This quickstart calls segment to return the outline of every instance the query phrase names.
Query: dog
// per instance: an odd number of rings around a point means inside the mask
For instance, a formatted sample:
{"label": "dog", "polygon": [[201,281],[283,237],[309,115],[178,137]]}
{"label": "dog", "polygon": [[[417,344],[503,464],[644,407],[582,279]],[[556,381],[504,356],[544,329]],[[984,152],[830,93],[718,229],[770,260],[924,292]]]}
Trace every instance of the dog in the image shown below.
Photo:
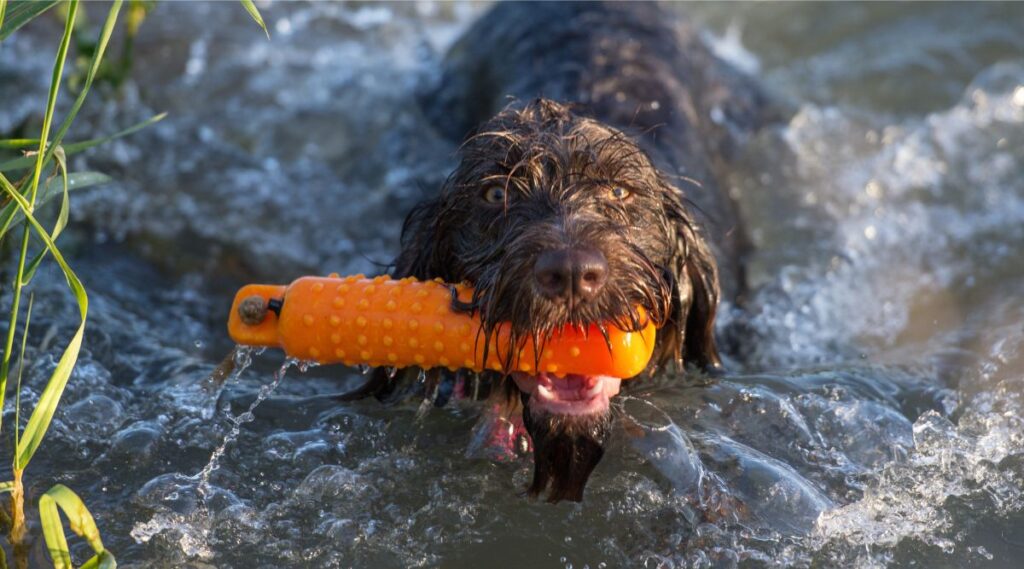
{"label": "dog", "polygon": [[[478,313],[486,337],[501,323],[511,323],[510,353],[529,338],[541,344],[556,328],[594,324],[638,331],[644,321],[638,307],[659,327],[655,356],[643,374],[683,372],[687,365],[713,373],[722,367],[715,336],[715,315],[721,298],[735,299],[744,287],[742,257],[747,245],[736,205],[721,186],[730,159],[745,139],[771,119],[767,98],[754,82],[715,57],[694,29],[658,5],[645,3],[498,4],[475,23],[449,51],[437,82],[419,95],[423,110],[440,132],[461,144],[456,167],[437,194],[416,206],[406,219],[392,276],[472,283],[475,292],[468,303],[453,302],[453,309]],[[548,502],[581,501],[587,481],[603,454],[611,423],[610,401],[626,378],[491,372],[482,374],[492,392],[520,410],[534,450],[534,475],[527,494],[546,495]],[[394,398],[402,381],[379,369],[368,382],[344,398]]]}

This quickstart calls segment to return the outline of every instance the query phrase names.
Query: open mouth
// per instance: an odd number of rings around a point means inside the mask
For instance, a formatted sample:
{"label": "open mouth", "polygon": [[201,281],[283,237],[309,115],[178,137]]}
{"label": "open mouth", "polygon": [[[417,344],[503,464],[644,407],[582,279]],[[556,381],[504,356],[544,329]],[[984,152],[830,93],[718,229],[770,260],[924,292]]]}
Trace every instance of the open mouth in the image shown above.
{"label": "open mouth", "polygon": [[602,413],[608,410],[610,398],[618,393],[620,389],[621,379],[609,376],[568,374],[563,377],[559,377],[546,373],[533,375],[517,372],[511,375],[521,391],[529,394],[531,409],[559,415],[581,415],[593,413]]}

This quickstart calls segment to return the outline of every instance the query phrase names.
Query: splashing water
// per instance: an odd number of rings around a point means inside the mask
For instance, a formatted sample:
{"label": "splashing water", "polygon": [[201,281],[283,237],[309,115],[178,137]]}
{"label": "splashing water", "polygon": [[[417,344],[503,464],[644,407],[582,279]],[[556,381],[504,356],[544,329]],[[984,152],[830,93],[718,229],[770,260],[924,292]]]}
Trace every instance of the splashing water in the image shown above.
{"label": "splashing water", "polygon": [[228,361],[223,362],[219,368],[205,380],[201,385],[211,404],[203,407],[202,415],[203,419],[212,419],[216,412],[216,403],[226,387],[236,382],[241,376],[252,364],[253,357],[261,355],[267,350],[263,347],[255,348],[247,346],[236,346],[228,357],[230,364],[228,372],[225,376],[222,369]]}
{"label": "splashing water", "polygon": [[[278,363],[256,357],[218,386],[203,383],[229,348],[222,317],[237,283],[308,274],[373,272],[394,255],[404,211],[438,187],[451,166],[452,147],[432,133],[413,95],[435,73],[442,52],[482,7],[477,4],[269,4],[264,15],[275,40],[254,34],[243,10],[221,3],[158,4],[136,41],[137,73],[116,100],[86,108],[70,139],[88,139],[167,110],[171,116],[155,127],[73,158],[75,168],[109,173],[117,182],[74,194],[72,234],[83,244],[68,258],[90,289],[91,312],[83,352],[32,471],[59,472],[96,513],[106,543],[128,566],[486,566],[496,558],[541,566],[764,567],[1016,567],[1024,540],[1024,425],[1020,424],[1024,375],[1024,201],[1024,39],[1014,25],[1024,17],[1024,4],[747,4],[679,6],[724,35],[716,47],[793,101],[792,119],[750,140],[730,181],[756,249],[750,257],[751,293],[742,307],[722,306],[719,330],[730,373],[709,384],[692,385],[682,376],[628,386],[606,453],[580,505],[545,506],[522,499],[532,467],[520,454],[519,424],[496,408],[446,400],[424,376],[424,401],[339,403],[332,395],[365,382],[358,370],[314,368],[297,381],[280,382]],[[51,38],[28,27],[5,42],[0,71],[12,78],[0,112],[2,134],[31,120],[52,65]],[[32,324],[45,331],[73,329],[78,314],[45,266],[33,283],[37,300]],[[57,362],[51,346],[29,344],[21,401],[31,406]],[[247,411],[219,421],[223,406]]]}
{"label": "splashing water", "polygon": [[[201,471],[192,477],[198,482],[197,490],[205,504],[210,490],[209,483],[210,477],[220,466],[220,461],[227,447],[236,440],[244,424],[255,420],[254,410],[280,385],[290,367],[297,366],[304,373],[312,364],[293,358],[287,358],[274,375],[271,382],[259,388],[253,401],[249,405],[246,411],[236,416],[227,413],[228,419],[231,426],[229,431],[221,443],[212,453],[207,463]],[[243,366],[236,370],[235,377],[241,374],[251,363],[251,357],[246,356],[243,362]]]}
{"label": "splashing water", "polygon": [[[290,368],[295,367],[304,373],[317,364],[292,358],[287,358],[273,375],[271,382],[260,387],[245,411],[236,416],[225,410],[230,427],[220,444],[215,448],[205,466],[197,473],[191,476],[174,475],[160,482],[170,482],[170,492],[166,492],[163,500],[173,502],[188,500],[183,494],[193,494],[198,497],[186,513],[178,512],[160,512],[147,522],[138,524],[131,530],[131,536],[139,543],[146,543],[155,535],[163,532],[174,531],[180,534],[178,542],[187,555],[207,560],[213,556],[213,551],[208,544],[215,519],[210,506],[217,507],[210,502],[221,496],[210,485],[211,475],[220,468],[222,459],[228,446],[235,442],[245,424],[255,420],[255,409],[278,388]],[[233,357],[235,367],[225,384],[240,377],[245,370],[251,366],[253,354],[264,350],[238,346]]]}

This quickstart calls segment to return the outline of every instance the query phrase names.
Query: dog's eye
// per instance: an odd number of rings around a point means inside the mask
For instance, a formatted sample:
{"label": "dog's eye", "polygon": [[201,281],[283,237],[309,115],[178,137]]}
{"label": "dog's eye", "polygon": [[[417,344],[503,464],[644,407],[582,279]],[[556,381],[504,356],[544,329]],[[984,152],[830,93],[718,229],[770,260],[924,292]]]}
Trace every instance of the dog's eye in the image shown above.
{"label": "dog's eye", "polygon": [[631,196],[631,192],[627,189],[620,186],[613,186],[608,189],[607,194],[607,198],[614,200],[624,200]]}
{"label": "dog's eye", "polygon": [[505,188],[499,185],[494,185],[485,189],[482,196],[485,202],[492,204],[504,203],[506,195]]}

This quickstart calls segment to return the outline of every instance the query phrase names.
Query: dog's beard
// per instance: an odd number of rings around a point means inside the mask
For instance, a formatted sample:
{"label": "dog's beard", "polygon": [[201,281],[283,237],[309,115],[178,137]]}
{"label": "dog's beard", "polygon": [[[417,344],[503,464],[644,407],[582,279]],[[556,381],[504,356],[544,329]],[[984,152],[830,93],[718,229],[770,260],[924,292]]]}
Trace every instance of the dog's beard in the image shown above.
{"label": "dog's beard", "polygon": [[610,431],[611,415],[609,410],[582,415],[554,415],[542,410],[532,410],[528,401],[524,401],[523,419],[526,428],[532,438],[534,449],[534,476],[528,491],[530,496],[538,496],[550,487],[546,500],[551,503],[567,500],[577,502],[582,501],[584,489],[591,474],[603,456],[605,442]]}

